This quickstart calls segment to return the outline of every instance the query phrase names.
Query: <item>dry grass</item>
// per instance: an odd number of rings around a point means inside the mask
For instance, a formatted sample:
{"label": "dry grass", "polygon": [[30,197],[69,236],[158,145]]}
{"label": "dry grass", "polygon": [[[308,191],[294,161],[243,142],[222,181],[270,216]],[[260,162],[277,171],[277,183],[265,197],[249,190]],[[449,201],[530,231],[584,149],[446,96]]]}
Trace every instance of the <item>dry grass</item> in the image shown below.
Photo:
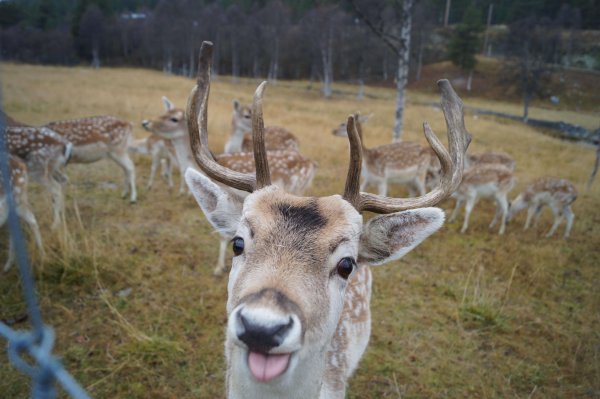
{"label": "dry grass", "polygon": [[[541,238],[551,221],[545,213],[538,228],[522,233],[523,215],[510,225],[502,239],[486,229],[494,207],[483,202],[476,207],[468,233],[458,234],[459,222],[448,225],[401,261],[374,270],[373,329],[370,345],[349,388],[349,398],[502,397],[600,397],[600,295],[598,290],[600,255],[600,181],[586,195],[582,191],[595,155],[585,147],[558,141],[514,122],[467,116],[466,124],[474,136],[472,150],[495,149],[511,152],[517,161],[518,188],[531,179],[544,174],[563,176],[574,181],[582,194],[573,207],[576,217],[571,240]],[[136,158],[140,194],[137,206],[120,199],[121,172],[112,162],[67,167],[70,182],[67,191],[67,232],[51,235],[48,195],[34,186],[32,195],[48,254],[43,262],[35,258],[36,277],[45,321],[57,330],[57,352],[64,357],[65,364],[96,398],[214,398],[223,396],[224,362],[222,345],[225,322],[226,280],[211,277],[218,250],[216,238],[192,198],[169,192],[161,180],[150,193],[142,189],[149,173],[149,159]],[[6,111],[19,120],[31,123],[96,114],[114,114],[134,122],[161,112],[160,95],[167,95],[177,104],[184,105],[192,81],[145,70],[36,67],[6,64],[0,67]],[[366,89],[374,98],[358,103],[351,94],[326,101],[306,82],[284,82],[268,88],[265,100],[266,123],[285,125],[299,136],[303,153],[319,161],[319,170],[310,194],[321,195],[341,192],[347,159],[347,144],[329,133],[352,110],[376,113],[366,128],[368,146],[389,141],[393,111],[393,92],[383,89]],[[249,101],[257,82],[248,80],[234,86],[223,76],[213,84],[209,115],[210,143],[219,152],[230,127],[231,100]],[[446,130],[441,112],[430,107],[408,105],[405,138],[422,141],[419,125],[427,119],[439,135]],[[22,314],[25,308],[20,295],[16,270],[0,277],[0,319]],[[27,380],[9,365],[3,352],[0,356],[0,390],[6,398],[26,396]],[[7,235],[2,231],[0,249],[4,257]],[[136,137],[145,134],[136,126]],[[424,95],[410,92],[411,99]]]}

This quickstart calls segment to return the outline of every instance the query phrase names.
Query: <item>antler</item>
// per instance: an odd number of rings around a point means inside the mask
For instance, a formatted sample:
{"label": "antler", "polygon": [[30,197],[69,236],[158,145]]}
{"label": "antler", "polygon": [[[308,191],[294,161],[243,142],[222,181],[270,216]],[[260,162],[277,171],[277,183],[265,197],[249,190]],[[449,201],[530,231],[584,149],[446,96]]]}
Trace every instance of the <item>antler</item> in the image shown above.
{"label": "antler", "polygon": [[412,198],[391,198],[368,193],[358,193],[358,181],[360,177],[360,172],[356,173],[356,159],[361,159],[360,140],[357,145],[357,135],[353,122],[351,130],[350,117],[348,121],[348,133],[351,149],[351,158],[344,196],[359,212],[366,211],[386,214],[411,209],[435,205],[447,197],[456,190],[462,179],[465,153],[471,140],[471,136],[464,126],[464,118],[463,103],[450,84],[447,79],[438,80],[438,86],[441,92],[442,98],[441,104],[444,114],[448,131],[449,153],[433,132],[427,122],[423,123],[424,135],[441,162],[442,174],[439,186],[423,196]]}
{"label": "antler", "polygon": [[192,90],[188,99],[187,114],[187,119],[190,141],[195,160],[199,167],[211,178],[230,187],[249,192],[254,191],[270,184],[270,177],[264,144],[264,125],[262,115],[262,95],[267,82],[263,82],[257,89],[254,97],[253,108],[253,126],[254,154],[256,166],[256,175],[237,172],[218,164],[208,149],[207,110],[210,85],[210,73],[212,58],[213,42],[203,41],[200,51],[199,66],[196,86]]}

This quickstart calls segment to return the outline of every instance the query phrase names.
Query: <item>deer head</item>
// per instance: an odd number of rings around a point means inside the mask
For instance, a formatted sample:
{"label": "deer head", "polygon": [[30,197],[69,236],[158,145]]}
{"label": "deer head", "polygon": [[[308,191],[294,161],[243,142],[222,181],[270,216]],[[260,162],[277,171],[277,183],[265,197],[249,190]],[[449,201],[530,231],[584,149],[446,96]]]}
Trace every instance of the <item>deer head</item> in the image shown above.
{"label": "deer head", "polygon": [[[294,196],[285,192],[271,184],[263,137],[262,98],[266,82],[262,83],[256,91],[251,111],[256,175],[236,172],[223,167],[214,161],[208,149],[207,114],[212,44],[204,41],[201,51],[197,84],[190,95],[188,105],[188,128],[196,162],[208,177],[188,168],[184,178],[211,224],[218,230],[235,232],[232,241],[234,255],[228,285],[226,344],[228,397],[318,397],[324,383],[325,353],[336,333],[344,304],[346,288],[360,269],[398,259],[443,225],[444,213],[438,208],[423,208],[435,204],[450,194],[461,181],[463,159],[470,137],[464,128],[460,101],[447,81],[440,81],[449,131],[450,155],[425,123],[425,135],[439,157],[443,171],[440,186],[425,196],[408,199],[389,198],[358,192],[361,160],[361,147],[353,116],[348,118],[347,128],[351,149],[351,160],[344,194],[318,198]],[[251,193],[244,199],[236,198],[211,180]],[[370,211],[383,214],[363,223],[362,211]]]}

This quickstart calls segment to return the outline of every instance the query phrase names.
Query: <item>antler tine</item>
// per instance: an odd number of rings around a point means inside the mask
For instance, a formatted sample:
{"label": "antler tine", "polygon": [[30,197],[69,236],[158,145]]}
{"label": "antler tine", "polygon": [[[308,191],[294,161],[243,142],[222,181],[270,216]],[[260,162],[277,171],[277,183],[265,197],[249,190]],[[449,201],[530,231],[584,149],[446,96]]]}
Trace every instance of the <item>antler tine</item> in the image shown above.
{"label": "antler tine", "polygon": [[195,160],[199,167],[211,178],[230,187],[249,192],[254,191],[256,184],[255,177],[251,174],[239,173],[222,166],[215,161],[208,147],[207,114],[208,100],[210,88],[210,72],[211,68],[213,44],[208,41],[204,41],[201,46],[198,70],[197,83],[192,90],[188,99],[187,112],[187,119],[190,141]]}
{"label": "antler tine", "polygon": [[271,184],[270,173],[265,146],[264,137],[264,124],[262,106],[263,93],[265,89],[267,82],[263,81],[257,88],[254,95],[252,107],[252,126],[253,148],[256,170],[256,188],[259,189]]}
{"label": "antler tine", "polygon": [[441,92],[442,99],[441,104],[444,114],[448,131],[449,153],[433,132],[427,122],[423,124],[424,134],[440,161],[442,168],[442,175],[440,185],[425,195],[415,198],[400,199],[384,197],[367,193],[360,193],[360,206],[356,208],[360,211],[365,210],[380,213],[390,213],[410,209],[435,205],[447,197],[456,190],[462,179],[465,153],[471,140],[471,136],[464,126],[464,118],[463,103],[447,79],[437,81]]}
{"label": "antler tine", "polygon": [[350,202],[357,210],[360,205],[360,198],[359,187],[362,163],[362,155],[361,140],[355,124],[355,115],[350,115],[347,120],[347,134],[350,145],[350,157],[348,171],[343,198]]}

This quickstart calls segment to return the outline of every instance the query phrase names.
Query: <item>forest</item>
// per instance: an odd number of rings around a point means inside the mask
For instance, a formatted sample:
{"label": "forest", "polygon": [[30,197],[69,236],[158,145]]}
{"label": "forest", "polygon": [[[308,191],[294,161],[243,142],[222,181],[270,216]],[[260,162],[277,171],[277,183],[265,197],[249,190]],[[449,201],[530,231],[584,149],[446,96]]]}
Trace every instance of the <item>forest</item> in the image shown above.
{"label": "forest", "polygon": [[[394,50],[369,26],[369,18],[389,27],[386,34],[395,35],[402,25],[401,1],[355,1],[274,0],[262,1],[238,0],[199,1],[193,0],[5,0],[0,2],[0,53],[3,60],[41,64],[146,67],[171,73],[191,76],[202,39],[215,42],[214,73],[223,75],[289,79],[333,80],[351,82],[392,81],[398,66]],[[515,44],[512,40],[524,24],[541,26],[545,32],[552,31],[560,39],[547,58],[550,63],[573,65],[589,69],[600,68],[600,49],[585,33],[600,27],[600,9],[594,0],[574,0],[569,2],[540,0],[494,2],[490,0],[419,0],[411,9],[412,25],[410,33],[410,79],[418,79],[422,65],[448,59],[452,54],[452,38],[461,35],[461,27],[468,18],[477,38],[471,51],[484,52],[489,56],[502,57],[511,55]]]}

